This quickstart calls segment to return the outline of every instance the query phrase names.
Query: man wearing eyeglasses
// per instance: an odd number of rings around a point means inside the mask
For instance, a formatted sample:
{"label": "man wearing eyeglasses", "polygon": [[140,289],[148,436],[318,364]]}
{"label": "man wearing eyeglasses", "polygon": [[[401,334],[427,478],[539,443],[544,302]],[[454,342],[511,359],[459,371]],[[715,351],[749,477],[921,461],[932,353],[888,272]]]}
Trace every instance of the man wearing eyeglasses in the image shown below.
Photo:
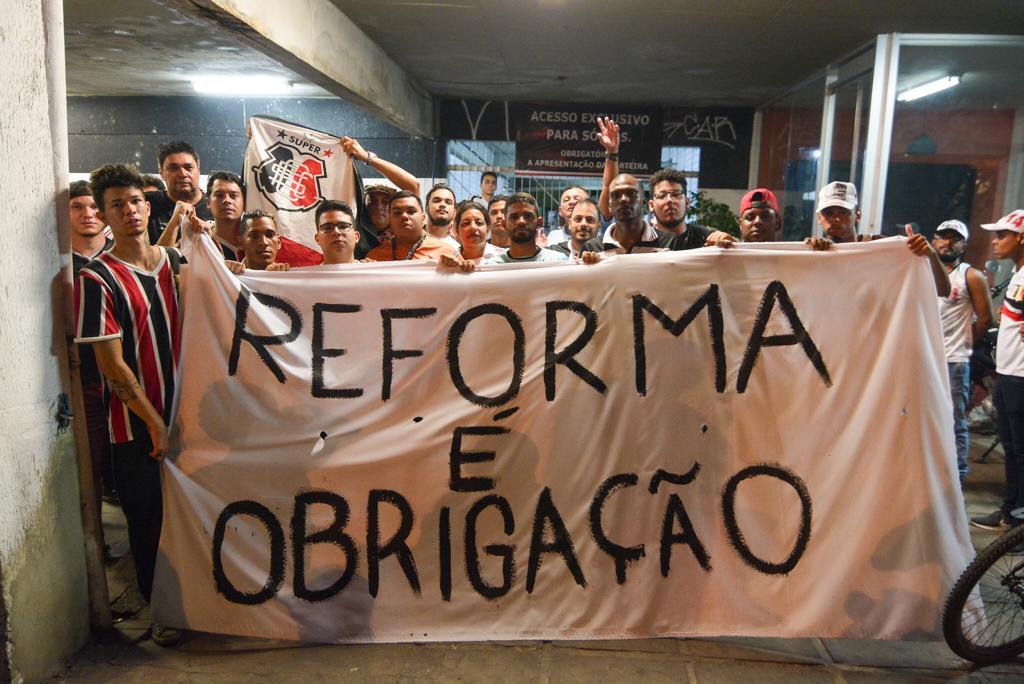
{"label": "man wearing eyeglasses", "polygon": [[643,208],[643,200],[638,179],[630,174],[620,174],[611,181],[608,194],[611,212],[615,221],[603,237],[595,237],[583,245],[583,252],[599,252],[610,255],[663,251],[671,249],[677,237],[675,234],[657,228],[644,221]]}
{"label": "man wearing eyeglasses", "polygon": [[323,253],[324,264],[342,264],[355,262],[355,248],[359,240],[359,234],[356,230],[354,212],[348,203],[338,200],[327,200],[318,205],[315,216],[317,227],[315,238]]}
{"label": "man wearing eyeglasses", "polygon": [[688,207],[686,177],[682,172],[672,169],[660,169],[651,176],[651,198],[648,203],[648,208],[653,214],[655,228],[676,236],[671,249],[678,250],[694,249],[703,247],[710,231],[703,226],[685,223],[685,217]]}

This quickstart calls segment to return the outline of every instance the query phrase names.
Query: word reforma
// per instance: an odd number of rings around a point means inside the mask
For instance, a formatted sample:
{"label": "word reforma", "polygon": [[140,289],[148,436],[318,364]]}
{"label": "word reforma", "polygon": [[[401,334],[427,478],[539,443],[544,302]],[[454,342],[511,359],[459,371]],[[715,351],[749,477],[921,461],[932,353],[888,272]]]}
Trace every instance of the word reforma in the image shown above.
{"label": "word reforma", "polygon": [[[447,333],[445,359],[453,386],[464,400],[485,408],[499,407],[517,399],[525,372],[527,336],[521,317],[510,307],[497,303],[485,303],[467,309],[454,320]],[[703,320],[714,371],[714,388],[717,393],[726,393],[727,359],[720,285],[712,284],[684,311],[676,317],[641,293],[631,295],[634,384],[637,396],[648,395],[647,340],[654,327],[677,338],[699,318]],[[292,303],[280,297],[251,291],[243,285],[236,300],[234,329],[228,361],[228,376],[236,376],[244,346],[252,350],[278,383],[286,383],[286,376],[274,355],[274,349],[295,342],[303,332],[304,316]],[[831,376],[821,353],[801,319],[783,283],[772,280],[763,291],[740,362],[734,389],[738,395],[746,392],[754,368],[766,348],[790,346],[799,348],[826,388],[832,386]],[[583,301],[559,300],[545,302],[544,357],[543,378],[546,401],[556,401],[559,365],[602,396],[607,392],[606,382],[577,358],[592,343],[599,326],[599,312]],[[463,372],[460,348],[470,323],[488,317],[502,321],[512,335],[511,372],[507,388],[496,394],[481,394],[473,390]],[[347,349],[326,346],[325,321],[363,311],[361,305],[340,303],[315,303],[312,307],[312,342],[309,383],[312,397],[324,399],[352,399],[364,397],[365,387],[328,387],[324,381],[327,362],[346,355]],[[380,401],[390,400],[396,364],[425,355],[423,350],[394,348],[394,328],[406,320],[431,318],[439,313],[436,307],[380,308],[382,336]],[[253,301],[282,313],[288,322],[288,331],[276,334],[258,335],[246,326]],[[577,316],[583,323],[582,331],[562,348],[556,345],[560,314]],[[791,331],[786,334],[767,335],[768,322],[775,316]]]}

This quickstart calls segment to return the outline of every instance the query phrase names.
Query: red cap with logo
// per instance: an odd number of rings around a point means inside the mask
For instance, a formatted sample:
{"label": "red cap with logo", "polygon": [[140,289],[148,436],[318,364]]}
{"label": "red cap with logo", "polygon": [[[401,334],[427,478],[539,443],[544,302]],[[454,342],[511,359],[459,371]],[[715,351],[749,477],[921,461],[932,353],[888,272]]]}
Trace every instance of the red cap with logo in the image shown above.
{"label": "red cap with logo", "polygon": [[776,198],[770,190],[762,188],[758,188],[748,192],[742,197],[740,205],[739,213],[742,214],[747,210],[751,208],[772,208],[777,214],[781,214]]}

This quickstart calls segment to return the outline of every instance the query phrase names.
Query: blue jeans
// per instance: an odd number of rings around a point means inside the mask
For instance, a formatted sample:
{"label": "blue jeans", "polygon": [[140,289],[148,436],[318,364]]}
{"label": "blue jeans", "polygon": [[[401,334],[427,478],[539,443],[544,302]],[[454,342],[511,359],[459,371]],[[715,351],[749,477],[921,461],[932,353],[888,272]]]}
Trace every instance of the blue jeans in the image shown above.
{"label": "blue jeans", "polygon": [[968,362],[947,362],[953,409],[954,429],[958,471],[962,482],[969,470],[968,460],[969,444],[969,434],[967,413],[970,385],[970,371]]}

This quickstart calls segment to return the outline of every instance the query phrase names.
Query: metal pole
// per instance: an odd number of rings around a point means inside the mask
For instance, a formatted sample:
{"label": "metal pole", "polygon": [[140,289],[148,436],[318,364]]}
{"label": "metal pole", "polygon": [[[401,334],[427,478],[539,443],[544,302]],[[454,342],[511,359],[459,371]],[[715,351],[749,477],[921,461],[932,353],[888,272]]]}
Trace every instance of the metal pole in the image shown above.
{"label": "metal pole", "polygon": [[896,87],[899,59],[900,33],[880,34],[877,39],[864,163],[864,178],[860,193],[862,216],[860,233],[882,233],[882,223],[896,94]]}

